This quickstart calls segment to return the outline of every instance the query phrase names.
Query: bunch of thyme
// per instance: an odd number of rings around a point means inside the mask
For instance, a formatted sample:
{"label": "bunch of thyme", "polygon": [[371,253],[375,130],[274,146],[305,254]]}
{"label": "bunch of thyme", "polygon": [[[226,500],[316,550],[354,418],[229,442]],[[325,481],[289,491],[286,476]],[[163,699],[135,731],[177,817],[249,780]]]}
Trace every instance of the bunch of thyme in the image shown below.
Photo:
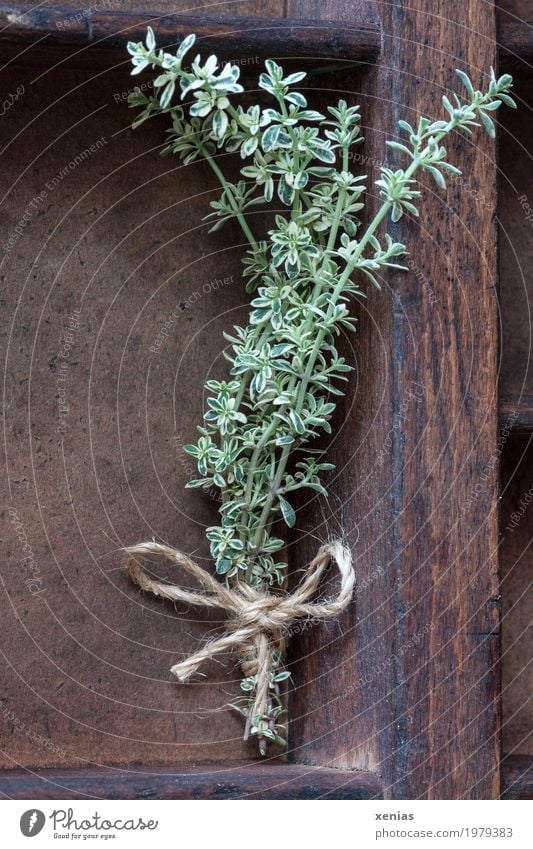
{"label": "bunch of thyme", "polygon": [[[335,468],[307,446],[321,433],[331,433],[330,420],[351,368],[337,351],[339,331],[354,329],[356,321],[349,311],[350,298],[364,298],[364,280],[379,288],[379,277],[387,268],[406,269],[399,261],[407,249],[388,234],[378,235],[378,228],[388,218],[395,223],[405,214],[418,217],[415,173],[427,171],[444,190],[446,173],[462,173],[447,161],[443,140],[456,129],[469,136],[480,122],[492,137],[496,131],[490,115],[503,103],[516,106],[509,94],[513,79],[507,74],[497,78],[492,70],[487,91],[477,91],[464,71],[456,71],[466,91],[466,100],[442,98],[446,115],[439,121],[421,117],[416,127],[400,120],[406,143],[388,141],[389,147],[407,163],[395,170],[382,166],[377,185],[382,205],[365,229],[358,217],[364,206],[366,177],[351,172],[352,147],[361,143],[359,107],[340,100],[323,114],[308,107],[306,97],[294,88],[305,79],[305,72],[286,74],[276,62],[267,59],[258,87],[271,96],[272,106],[234,104],[235,97],[243,93],[238,66],[228,63],[221,67],[216,56],[184,62],[196,39],[190,34],[173,54],[157,48],[153,31],[149,27],[145,43],[129,43],[134,75],[148,68],[157,71],[152,95],[135,88],[128,102],[141,110],[133,127],[160,113],[167,113],[171,122],[164,153],[177,154],[186,165],[199,157],[206,160],[223,188],[207,217],[214,231],[230,220],[237,219],[249,244],[243,261],[247,292],[253,293],[249,323],[228,333],[230,371],[227,381],[209,380],[206,385],[209,395],[198,442],[184,449],[196,459],[200,477],[186,486],[221,490],[220,523],[206,530],[217,573],[230,585],[243,581],[265,589],[283,585],[288,565],[277,556],[285,541],[275,532],[278,520],[293,528],[297,517],[291,500],[294,493],[306,487],[326,495],[320,473]],[[284,745],[280,683],[289,677],[278,651],[271,651],[271,696],[264,716],[250,716],[257,677],[248,675],[242,682],[243,700],[236,706],[246,719],[246,732],[256,736],[263,754],[268,740]],[[246,213],[260,204],[275,208],[274,224],[267,234],[255,235]],[[244,160],[237,183],[227,180],[216,159],[220,152],[235,152]]]}

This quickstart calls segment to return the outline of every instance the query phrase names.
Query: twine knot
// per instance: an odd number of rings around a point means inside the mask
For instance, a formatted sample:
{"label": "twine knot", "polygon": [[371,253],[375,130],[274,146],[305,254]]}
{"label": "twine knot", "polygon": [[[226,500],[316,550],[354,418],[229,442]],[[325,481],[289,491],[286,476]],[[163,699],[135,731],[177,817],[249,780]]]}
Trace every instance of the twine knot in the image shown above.
{"label": "twine knot", "polygon": [[284,628],[288,615],[285,608],[283,598],[267,594],[257,593],[257,597],[244,602],[237,617],[228,622],[228,628],[232,630],[238,630],[243,627],[251,628],[257,633],[263,631],[271,634],[275,634]]}
{"label": "twine knot", "polygon": [[[256,676],[255,701],[251,711],[251,718],[264,715],[269,694],[272,651],[280,649],[284,637],[295,620],[303,618],[319,621],[335,618],[346,608],[352,596],[355,583],[355,575],[349,550],[337,540],[321,547],[293,592],[277,595],[257,589],[243,582],[230,589],[225,586],[185,554],[174,548],[154,542],[148,542],[126,548],[128,575],[140,588],[157,596],[198,606],[223,608],[230,614],[225,634],[205,644],[202,648],[171,668],[171,672],[182,682],[188,681],[204,661],[229,650],[238,650],[242,670],[246,677]],[[204,591],[191,591],[178,586],[157,581],[148,577],[137,557],[159,555],[182,567],[195,578]],[[336,565],[340,575],[340,587],[336,597],[327,601],[310,601],[317,591],[325,570],[331,561]]]}

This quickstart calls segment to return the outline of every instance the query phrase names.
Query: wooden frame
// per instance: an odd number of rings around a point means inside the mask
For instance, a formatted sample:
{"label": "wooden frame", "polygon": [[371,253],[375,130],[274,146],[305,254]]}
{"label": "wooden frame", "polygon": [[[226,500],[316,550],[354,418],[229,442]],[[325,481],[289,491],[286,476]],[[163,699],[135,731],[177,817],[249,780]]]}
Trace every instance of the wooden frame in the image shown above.
{"label": "wooden frame", "polygon": [[[369,773],[283,764],[279,765],[227,765],[223,768],[217,769],[207,766],[178,768],[174,771],[155,769],[140,772],[112,769],[8,770],[0,772],[0,799],[72,799],[95,798],[120,799],[186,799],[235,800],[242,799],[311,800],[378,800],[383,798],[383,785],[379,776]],[[502,766],[502,798],[515,799],[533,798],[533,768],[529,757],[516,756],[506,759]]]}
{"label": "wooden frame", "polygon": [[374,61],[379,53],[379,28],[368,15],[340,30],[334,23],[308,20],[234,17],[230,19],[203,16],[196,14],[141,14],[125,11],[98,11],[90,8],[77,15],[68,7],[46,7],[26,10],[0,6],[0,41],[5,55],[18,55],[18,51],[32,44],[33,61],[43,61],[43,55],[50,57],[50,49],[62,60],[83,64],[88,58],[87,53],[102,66],[129,61],[116,49],[124,51],[127,41],[143,40],[147,25],[152,25],[160,44],[170,47],[191,32],[195,32],[200,44],[205,43],[222,58],[230,58],[238,52],[256,55],[262,60],[272,56],[336,60],[344,65]]}
{"label": "wooden frame", "polygon": [[[491,463],[498,437],[497,306],[493,284],[497,276],[495,215],[497,195],[494,144],[480,137],[475,148],[455,142],[454,159],[474,183],[483,185],[486,203],[481,216],[459,185],[446,196],[452,213],[441,196],[425,193],[423,219],[439,223],[416,244],[414,274],[390,276],[390,292],[369,295],[371,321],[361,322],[361,359],[377,365],[362,372],[357,415],[350,414],[352,448],[364,440],[365,450],[346,466],[337,491],[348,509],[348,533],[358,528],[358,609],[344,617],[340,628],[354,636],[340,644],[325,628],[302,634],[290,647],[290,659],[301,678],[316,682],[291,696],[291,764],[235,765],[151,770],[149,776],[130,770],[19,770],[0,773],[0,793],[7,798],[391,798],[513,798],[531,793],[531,763],[522,757],[506,759],[500,771],[499,608],[498,559],[498,465]],[[471,0],[458,24],[454,0],[442,0],[438,17],[423,8],[414,13],[408,3],[337,2],[312,4],[316,20],[298,18],[298,0],[291,0],[288,19],[212,19],[187,15],[159,15],[90,11],[66,30],[57,26],[73,9],[0,7],[0,49],[4,60],[33,64],[98,62],[103,69],[125,63],[122,51],[125,41],[141,38],[147,23],[157,24],[158,35],[170,44],[192,29],[224,58],[238,51],[305,59],[316,69],[318,59],[350,84],[362,64],[369,70],[356,80],[364,99],[374,173],[387,156],[383,141],[401,118],[423,112],[453,85],[453,65],[484,70],[499,60],[508,66],[533,57],[531,28],[502,22],[498,39],[495,13],[489,3]],[[533,404],[521,398],[515,429],[530,432]],[[397,411],[417,386],[423,390],[399,428]],[[481,496],[471,499],[472,480],[486,467],[490,478]],[[413,242],[413,223],[405,221],[396,228],[400,241]],[[517,406],[516,398],[503,398],[498,412],[502,421]],[[387,462],[377,468],[372,461],[388,442]],[[361,500],[353,499],[360,480],[368,481]],[[303,559],[311,549],[300,539],[297,550]]]}

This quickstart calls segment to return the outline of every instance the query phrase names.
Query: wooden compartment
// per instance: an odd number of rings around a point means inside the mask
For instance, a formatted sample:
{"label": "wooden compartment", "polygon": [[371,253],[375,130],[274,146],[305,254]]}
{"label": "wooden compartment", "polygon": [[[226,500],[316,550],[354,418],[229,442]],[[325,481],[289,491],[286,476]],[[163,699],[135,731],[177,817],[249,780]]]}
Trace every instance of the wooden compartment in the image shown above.
{"label": "wooden compartment", "polygon": [[520,109],[502,114],[500,129],[499,162],[499,199],[498,207],[500,264],[501,346],[500,395],[507,408],[506,415],[510,416],[513,402],[520,403],[524,416],[533,396],[533,369],[531,365],[533,350],[533,324],[531,307],[533,292],[533,96],[532,76],[515,72],[515,86]]}
{"label": "wooden compartment", "polygon": [[[298,683],[291,695],[290,763],[256,764],[254,750],[240,742],[241,724],[223,709],[239,684],[231,661],[211,665],[206,678],[184,688],[171,681],[167,668],[221,622],[216,616],[172,607],[142,595],[124,579],[119,548],[153,536],[206,558],[202,528],[213,519],[213,505],[182,486],[193,471],[179,448],[192,438],[203,409],[198,387],[221,367],[221,330],[245,314],[247,298],[240,283],[240,236],[231,228],[206,239],[201,216],[218,191],[205,166],[158,158],[162,127],[156,123],[132,135],[124,94],[131,85],[123,45],[153,22],[168,44],[190,29],[225,58],[242,58],[243,72],[255,72],[265,55],[296,60],[317,73],[310,82],[362,101],[370,155],[364,165],[372,180],[389,157],[384,142],[400,117],[414,118],[455,84],[447,44],[475,72],[497,62],[497,43],[491,4],[471,0],[466,20],[456,21],[454,0],[443,0],[440,16],[404,5],[401,15],[387,3],[349,0],[226,3],[216,19],[179,12],[165,0],[156,14],[135,1],[77,12],[75,5],[0,7],[0,44],[3,90],[13,95],[3,122],[2,282],[5,288],[6,342],[5,425],[8,492],[5,496],[4,662],[0,700],[2,739],[0,794],[22,798],[100,796],[143,798],[496,798],[500,791],[499,734],[499,616],[497,544],[496,297],[494,146],[481,136],[476,150],[454,141],[454,160],[466,171],[479,205],[457,184],[445,197],[425,192],[423,216],[436,223],[435,242],[405,219],[397,231],[417,255],[410,275],[390,274],[387,293],[370,293],[353,355],[364,363],[332,450],[340,468],[328,517],[335,531],[342,525],[355,554],[359,582],[355,607],[336,625],[304,630],[292,640],[289,656]],[[527,286],[516,271],[517,259],[502,238],[502,417],[529,379],[523,326],[511,315],[526,312]],[[515,130],[532,147],[523,109],[514,130],[502,131],[501,217],[526,232],[506,184],[527,192],[529,173],[519,172]],[[509,15],[500,20],[500,55],[506,67],[533,55],[529,30]],[[292,563],[301,566],[327,532],[314,503],[290,548]],[[507,796],[525,793],[530,752],[521,745],[519,759],[505,761],[503,775]],[[525,573],[506,565],[504,605],[520,594]],[[522,397],[513,429],[528,431],[528,407]],[[507,750],[520,732],[504,717]],[[478,475],[488,469],[482,494],[471,498]],[[516,289],[504,288],[505,267]]]}
{"label": "wooden compartment", "polygon": [[[522,49],[507,56],[508,69],[514,74],[519,110],[502,115],[500,130],[499,168],[499,294],[501,311],[500,412],[501,432],[497,450],[501,457],[500,555],[502,588],[502,747],[508,763],[514,765],[509,775],[509,795],[530,799],[533,747],[533,579],[531,544],[533,533],[531,502],[533,494],[533,393],[531,304],[533,295],[533,94],[530,58],[531,38],[522,40]],[[501,18],[509,27],[519,27],[519,17],[532,19],[533,11],[527,2],[502,3],[503,9],[511,14]]]}
{"label": "wooden compartment", "polygon": [[[241,239],[234,229],[207,240],[201,218],[219,189],[203,164],[182,168],[176,159],[158,157],[165,130],[156,122],[136,134],[129,129],[131,114],[122,92],[131,84],[125,72],[95,77],[70,69],[41,74],[18,68],[3,76],[7,92],[24,86],[24,97],[11,108],[8,127],[12,140],[2,157],[3,181],[8,193],[2,224],[7,249],[2,270],[9,326],[6,398],[8,410],[7,470],[14,512],[7,525],[9,603],[5,612],[5,650],[13,668],[6,670],[4,711],[16,718],[4,723],[13,733],[3,767],[13,762],[28,766],[187,762],[201,751],[206,760],[249,758],[253,752],[239,742],[240,720],[222,708],[239,686],[231,664],[214,664],[207,677],[188,687],[176,687],[167,672],[170,665],[190,651],[218,623],[216,615],[166,605],[139,594],[124,576],[120,547],[154,537],[206,558],[203,528],[212,521],[216,506],[183,486],[195,473],[181,447],[192,440],[202,415],[202,387],[207,376],[225,369],[220,352],[222,331],[243,318],[246,296],[241,285]],[[30,588],[22,561],[26,539],[38,567],[40,584]],[[42,752],[23,730],[29,727],[52,744]]]}
{"label": "wooden compartment", "polygon": [[[143,37],[150,15],[109,14],[96,7],[79,16],[67,8],[0,12],[4,28],[2,89],[12,94],[2,128],[2,172],[5,195],[2,207],[4,311],[6,319],[6,553],[1,717],[0,792],[7,795],[103,793],[111,780],[118,795],[306,797],[357,798],[381,794],[378,777],[296,766],[257,767],[254,742],[242,743],[242,721],[225,706],[238,693],[239,673],[233,658],[211,663],[193,685],[179,686],[167,670],[222,625],[222,615],[177,607],[143,595],[124,576],[121,547],[152,538],[174,545],[209,563],[203,528],[217,519],[216,503],[183,487],[197,472],[181,448],[194,438],[204,405],[201,389],[208,376],[225,375],[222,331],[246,320],[248,300],[242,281],[242,238],[237,227],[207,236],[209,225],[201,220],[221,190],[205,162],[183,167],[176,157],[160,158],[166,124],[159,120],[133,133],[126,97],[132,86],[125,40]],[[241,56],[244,74],[257,76],[264,56],[291,54],[300,39],[299,61],[313,71],[337,65],[349,52],[350,66],[376,53],[378,32],[371,22],[357,44],[357,29],[337,39],[340,54],[332,59],[328,27],[307,26],[303,40],[298,26],[253,18],[210,21],[191,16],[156,17],[160,37],[174,42],[185,31],[196,30],[202,43],[228,58]],[[260,5],[262,14],[277,14],[275,2]],[[155,563],[157,573],[174,581],[176,575]],[[47,778],[24,780],[21,768]]]}
{"label": "wooden compartment", "polygon": [[533,755],[533,569],[532,560],[533,522],[533,441],[531,436],[522,435],[514,438],[504,450],[502,469],[502,484],[503,506],[501,517],[502,547],[502,589],[503,613],[502,626],[502,743],[504,752],[516,755]]}

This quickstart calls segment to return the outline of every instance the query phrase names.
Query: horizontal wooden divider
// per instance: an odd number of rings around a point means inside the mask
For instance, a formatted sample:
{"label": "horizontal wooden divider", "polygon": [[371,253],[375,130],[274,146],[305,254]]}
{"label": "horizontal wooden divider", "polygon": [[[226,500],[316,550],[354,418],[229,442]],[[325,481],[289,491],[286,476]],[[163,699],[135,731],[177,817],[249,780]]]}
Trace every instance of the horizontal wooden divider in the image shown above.
{"label": "horizontal wooden divider", "polygon": [[176,768],[175,772],[167,769],[124,770],[109,768],[89,768],[62,770],[53,769],[32,771],[24,770],[0,771],[0,799],[80,799],[87,798],[110,799],[280,799],[303,800],[310,799],[351,800],[382,799],[380,779],[374,774],[281,763],[241,763],[223,766],[210,764]]}
{"label": "horizontal wooden divider", "polygon": [[[380,778],[375,774],[287,764],[240,764],[221,766],[208,765],[177,768],[175,773],[163,768],[141,771],[107,768],[24,770],[0,771],[0,799],[81,799],[86,798],[109,799],[296,799],[363,800],[383,798]],[[502,764],[502,798],[513,799],[533,798],[533,757],[516,755],[505,757]]]}
{"label": "horizontal wooden divider", "polygon": [[[188,34],[194,31],[202,48],[212,50],[221,58],[236,60],[240,55],[256,56],[258,61],[270,57],[296,57],[300,60],[334,59],[351,64],[374,62],[379,55],[380,31],[373,18],[358,14],[353,24],[341,27],[332,22],[281,18],[236,17],[218,18],[188,13],[171,14],[147,11],[143,13],[89,9],[77,10],[66,7],[38,7],[33,9],[1,5],[0,10],[0,58],[11,58],[28,45],[41,54],[53,48],[68,57],[81,59],[89,46],[92,58],[99,54],[99,60],[117,61],[116,48],[124,49],[126,42],[144,40],[147,25],[151,25],[157,36],[158,45],[171,47],[179,42]],[[23,53],[20,59],[26,63],[30,57]]]}
{"label": "horizontal wooden divider", "polygon": [[[381,33],[372,14],[365,19],[364,7],[359,7],[353,23],[340,26],[336,22],[285,18],[235,17],[213,17],[192,13],[171,14],[155,11],[139,12],[51,6],[32,8],[10,4],[0,6],[0,42],[1,58],[12,58],[14,48],[34,44],[41,52],[52,47],[70,56],[91,45],[91,56],[98,52],[100,61],[115,48],[123,48],[128,40],[141,40],[149,23],[156,31],[159,43],[169,46],[181,40],[186,34],[193,32],[222,58],[236,58],[236,53],[254,54],[261,60],[271,55],[282,57],[297,56],[301,59],[332,59],[353,63],[372,63],[380,54]],[[502,65],[515,67],[518,61],[526,69],[533,60],[533,23],[511,19],[502,13],[500,17],[498,44]]]}
{"label": "horizontal wooden divider", "polygon": [[529,395],[504,395],[500,397],[499,408],[499,413],[500,427],[509,429],[514,433],[520,433],[525,434],[533,432],[533,396]]}

